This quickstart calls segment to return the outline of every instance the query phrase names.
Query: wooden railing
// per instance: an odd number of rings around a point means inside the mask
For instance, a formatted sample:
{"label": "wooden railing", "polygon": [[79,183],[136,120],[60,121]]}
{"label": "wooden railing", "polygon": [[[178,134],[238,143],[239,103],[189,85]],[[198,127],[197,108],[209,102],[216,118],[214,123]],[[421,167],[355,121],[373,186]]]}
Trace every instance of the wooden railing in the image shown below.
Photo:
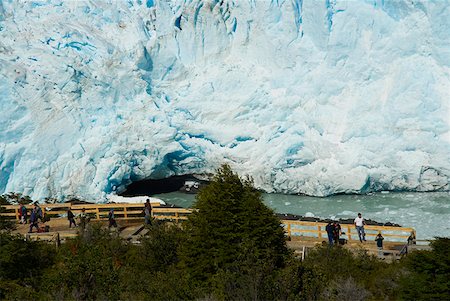
{"label": "wooden railing", "polygon": [[[114,209],[115,218],[120,220],[143,219],[143,214],[144,204],[140,203],[89,204],[79,204],[63,203],[61,204],[40,204],[43,214],[52,217],[59,217],[67,213],[69,207],[75,215],[81,213],[84,207],[85,213],[95,220],[106,220],[110,209]],[[289,237],[301,236],[327,240],[327,234],[325,230],[326,223],[302,221],[294,220],[281,220]],[[414,228],[400,227],[378,226],[373,226],[365,225],[365,231],[367,240],[373,240],[378,233],[381,232],[386,241],[406,241],[411,234],[416,235]],[[152,214],[154,218],[161,220],[170,220],[175,221],[186,220],[188,215],[194,210],[190,209],[165,207],[160,207],[160,203],[152,203]],[[354,225],[345,224],[341,224],[342,232],[346,234],[340,236],[351,242],[359,240],[356,230]],[[2,207],[8,211],[0,214],[6,216],[19,220],[19,205],[7,205]],[[35,206],[31,205],[27,205],[26,208],[30,210]]]}
{"label": "wooden railing", "polygon": [[[318,222],[311,222],[292,220],[282,220],[282,223],[285,227],[286,232],[289,237],[296,236],[301,236],[327,240],[327,234],[325,229],[327,224]],[[409,236],[413,233],[415,238],[416,233],[414,228],[404,227],[376,226],[366,225],[364,228],[367,240],[374,240],[377,234],[381,232],[386,241],[399,241],[406,242]],[[341,230],[343,234],[339,237],[349,240],[347,241],[359,241],[359,237],[354,225],[350,224],[341,224]]]}
{"label": "wooden railing", "polygon": [[[115,218],[120,220],[143,219],[144,204],[140,203],[125,203],[103,204],[78,204],[64,203],[60,204],[40,204],[44,216],[57,217],[67,214],[69,208],[76,215],[81,213],[84,208],[86,213],[92,220],[103,220],[107,219],[110,209],[114,209],[114,214]],[[160,203],[151,203],[152,207],[152,214],[154,218],[164,220],[172,220],[177,221],[187,219],[187,215],[191,213],[191,209],[180,208],[160,207]],[[3,216],[8,216],[17,220],[19,220],[19,205],[6,205],[1,207],[6,208],[6,212],[0,214]],[[32,205],[26,205],[28,217],[30,215],[30,211],[35,207]]]}

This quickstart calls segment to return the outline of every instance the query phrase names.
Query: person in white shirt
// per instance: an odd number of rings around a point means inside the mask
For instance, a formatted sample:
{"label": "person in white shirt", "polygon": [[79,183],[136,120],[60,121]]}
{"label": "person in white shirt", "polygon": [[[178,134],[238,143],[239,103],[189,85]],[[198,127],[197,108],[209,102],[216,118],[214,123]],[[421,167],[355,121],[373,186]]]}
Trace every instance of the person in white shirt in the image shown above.
{"label": "person in white shirt", "polygon": [[363,218],[362,217],[361,213],[358,213],[358,217],[356,219],[355,217],[354,223],[359,236],[360,242],[365,241],[366,241],[365,236],[364,225],[366,224]]}

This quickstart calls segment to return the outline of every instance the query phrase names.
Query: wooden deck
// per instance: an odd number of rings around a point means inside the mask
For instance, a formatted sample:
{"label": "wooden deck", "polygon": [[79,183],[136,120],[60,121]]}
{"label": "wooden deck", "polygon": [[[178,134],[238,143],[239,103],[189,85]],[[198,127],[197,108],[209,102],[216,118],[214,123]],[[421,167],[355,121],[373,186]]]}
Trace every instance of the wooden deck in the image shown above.
{"label": "wooden deck", "polygon": [[[29,239],[46,240],[60,242],[77,235],[77,228],[69,229],[69,222],[65,216],[69,207],[75,215],[81,213],[82,209],[89,215],[92,222],[107,224],[107,217],[109,210],[113,209],[120,230],[119,236],[136,243],[145,232],[143,225],[144,218],[143,214],[144,204],[119,203],[115,204],[84,204],[78,205],[67,203],[61,204],[40,204],[44,214],[50,217],[50,221],[44,223],[50,228],[48,233],[40,233],[28,234],[29,226],[20,224],[14,232],[24,235]],[[399,255],[401,247],[405,246],[408,238],[412,233],[415,237],[415,229],[404,227],[372,226],[365,226],[366,237],[367,241],[362,244],[353,225],[341,224],[343,235],[340,236],[345,239],[346,243],[343,247],[355,250],[363,249],[372,254],[378,254],[374,238],[380,231],[384,237],[385,253]],[[310,222],[294,220],[281,220],[282,224],[285,229],[288,240],[288,246],[303,258],[307,250],[318,244],[327,243],[326,224],[318,222]],[[152,214],[155,219],[169,221],[177,223],[186,219],[188,215],[192,213],[193,209],[161,207],[159,203],[152,203]],[[18,205],[3,206],[6,210],[2,215],[19,221]],[[27,205],[27,209],[32,209],[34,205]]]}

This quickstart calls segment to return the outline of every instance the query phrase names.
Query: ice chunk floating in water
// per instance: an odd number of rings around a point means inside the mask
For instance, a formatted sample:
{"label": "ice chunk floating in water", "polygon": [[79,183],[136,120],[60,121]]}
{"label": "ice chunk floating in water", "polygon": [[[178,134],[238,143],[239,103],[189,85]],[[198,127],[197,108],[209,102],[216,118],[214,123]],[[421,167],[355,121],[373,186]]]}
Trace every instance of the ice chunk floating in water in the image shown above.
{"label": "ice chunk floating in water", "polygon": [[45,1],[0,1],[0,192],[21,192],[34,198],[76,196],[97,200],[122,190],[131,182],[148,178],[163,178],[173,175],[211,173],[222,163],[229,163],[238,173],[253,176],[257,187],[269,192],[300,193],[322,196],[331,194],[388,190],[428,191],[449,189],[450,165],[450,17],[450,7],[446,1],[312,1],[215,0]]}

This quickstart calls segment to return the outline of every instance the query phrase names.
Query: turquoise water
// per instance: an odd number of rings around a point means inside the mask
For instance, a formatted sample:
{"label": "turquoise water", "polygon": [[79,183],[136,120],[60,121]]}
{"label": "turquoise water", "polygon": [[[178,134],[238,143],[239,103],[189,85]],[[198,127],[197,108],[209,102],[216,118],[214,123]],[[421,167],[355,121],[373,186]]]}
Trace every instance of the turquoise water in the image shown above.
{"label": "turquoise water", "polygon": [[[287,213],[324,218],[355,218],[358,212],[362,213],[363,217],[381,222],[392,222],[407,227],[412,227],[416,229],[418,239],[427,239],[437,236],[450,237],[450,192],[432,192],[430,193],[377,193],[369,195],[340,195],[323,198],[293,195],[273,194],[263,194],[265,204],[279,213]],[[195,200],[195,196],[177,192],[155,195],[155,196],[169,203],[184,207],[191,207]]]}

